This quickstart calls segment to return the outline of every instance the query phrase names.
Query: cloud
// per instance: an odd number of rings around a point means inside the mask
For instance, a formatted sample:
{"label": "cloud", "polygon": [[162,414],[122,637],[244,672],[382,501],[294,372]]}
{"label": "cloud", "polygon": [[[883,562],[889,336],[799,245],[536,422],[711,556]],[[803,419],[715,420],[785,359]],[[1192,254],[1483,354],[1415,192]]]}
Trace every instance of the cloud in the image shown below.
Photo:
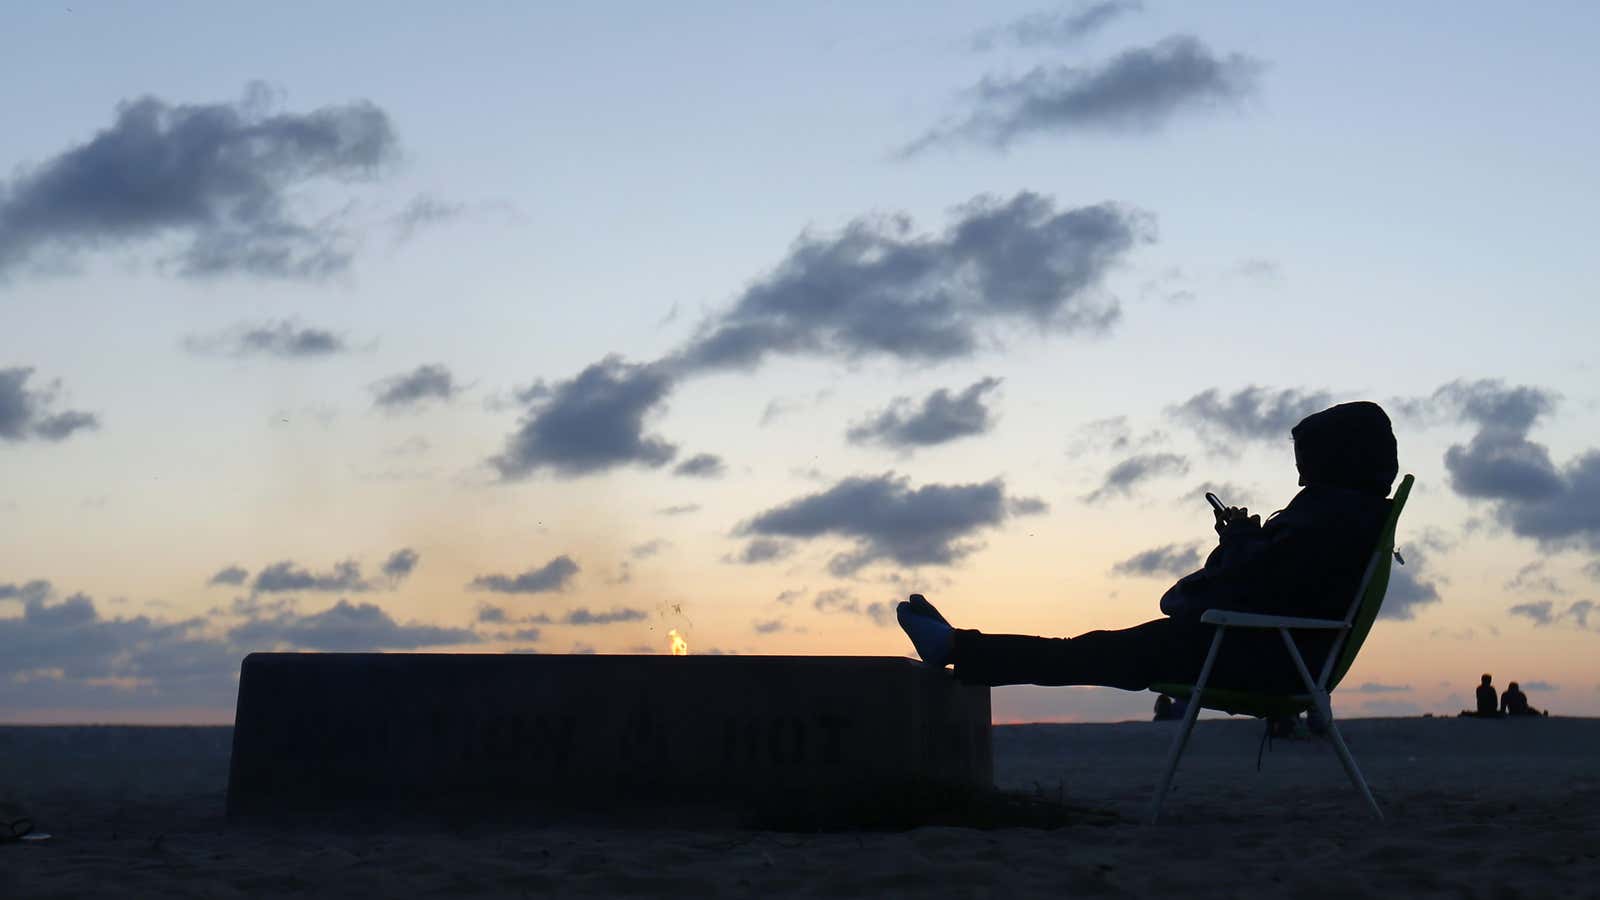
{"label": "cloud", "polygon": [[782,632],[790,629],[782,619],[771,619],[773,620],[757,621],[752,624],[753,630],[759,634],[773,634]]}
{"label": "cloud", "polygon": [[554,558],[540,568],[531,569],[514,576],[495,574],[476,576],[469,585],[469,589],[514,594],[528,594],[560,591],[565,589],[570,581],[579,572],[579,566],[569,556],[564,555]]}
{"label": "cloud", "polygon": [[1554,577],[1548,574],[1545,560],[1536,560],[1523,566],[1509,579],[1503,585],[1504,590],[1534,594],[1564,595],[1568,592]]}
{"label": "cloud", "polygon": [[839,613],[865,616],[882,628],[893,620],[892,610],[888,602],[874,602],[863,605],[847,588],[835,588],[819,591],[813,599],[813,608],[819,612],[830,614]]}
{"label": "cloud", "polygon": [[301,114],[275,111],[270,89],[253,83],[240,103],[174,104],[148,96],[120,103],[111,126],[0,184],[0,277],[28,263],[70,258],[82,252],[163,240],[181,244],[173,260],[184,277],[242,274],[271,278],[319,278],[347,269],[351,257],[346,238],[332,222],[298,216],[294,202],[310,186],[322,181],[348,182],[373,176],[398,150],[388,115],[368,101],[325,107]]}
{"label": "cloud", "polygon": [[[628,608],[615,608],[608,611],[594,611],[587,608],[573,609],[558,617],[553,617],[546,613],[539,613],[513,618],[504,608],[483,604],[478,607],[476,616],[479,623],[502,625],[520,624],[531,625],[563,625],[582,627],[647,620],[648,614],[643,610]],[[530,629],[536,636],[538,631]]]}
{"label": "cloud", "polygon": [[936,146],[975,143],[1002,151],[1020,139],[1048,134],[1071,135],[1087,132],[1148,133],[1158,131],[1181,112],[1233,105],[1255,93],[1262,63],[1240,53],[1219,56],[1194,36],[1174,35],[1150,46],[1129,48],[1098,67],[1088,68],[1066,65],[1038,66],[1017,77],[987,76],[969,90],[970,107],[951,122],[931,129],[899,151],[904,159]]}
{"label": "cloud", "polygon": [[677,448],[664,440],[643,434],[645,417],[667,397],[673,382],[662,365],[628,364],[613,355],[585,369],[573,379],[550,386],[539,383],[521,396],[531,404],[517,431],[507,441],[504,453],[489,460],[505,480],[518,479],[545,468],[563,475],[586,475],[628,463],[653,468],[666,464],[676,455]]}
{"label": "cloud", "polygon": [[1102,334],[1120,318],[1119,305],[1097,292],[1105,275],[1150,234],[1147,215],[1108,203],[1059,211],[1051,199],[1026,191],[1004,201],[983,194],[955,209],[953,223],[938,235],[916,234],[907,215],[861,217],[832,235],[802,234],[775,268],[743,291],[729,308],[705,318],[685,345],[655,363],[631,364],[610,355],[567,382],[539,383],[518,395],[528,410],[503,452],[489,461],[507,481],[545,468],[564,476],[586,475],[628,464],[658,468],[675,459],[677,446],[644,432],[645,420],[684,378],[726,369],[752,369],[775,354],[854,359],[872,356],[925,364],[970,356],[984,343],[995,343],[1005,328],[1072,334]]}
{"label": "cloud", "polygon": [[955,209],[953,223],[940,235],[916,234],[907,215],[860,218],[832,235],[803,234],[774,269],[743,291],[729,308],[705,318],[685,345],[655,363],[631,364],[610,355],[567,382],[538,383],[518,396],[528,407],[517,431],[508,438],[505,452],[489,460],[505,480],[516,479],[543,468],[570,477],[627,465],[657,468],[675,459],[677,446],[644,432],[645,420],[685,377],[727,369],[752,369],[775,354],[854,359],[872,356],[925,364],[970,356],[984,343],[995,343],[1005,328],[1072,334],[1102,334],[1120,318],[1119,305],[1097,292],[1106,274],[1149,234],[1148,216],[1109,203],[1059,211],[1051,199],[1026,191],[1004,201],[983,194]]}
{"label": "cloud", "polygon": [[724,562],[747,564],[758,564],[783,559],[793,554],[795,547],[790,543],[770,538],[757,538],[748,542],[741,551],[735,555],[722,557]]}
{"label": "cloud", "polygon": [[674,467],[673,474],[684,477],[713,478],[721,477],[726,471],[726,467],[721,457],[710,453],[699,453],[685,460]]}
{"label": "cloud", "polygon": [[1085,502],[1094,503],[1115,496],[1130,497],[1134,487],[1143,482],[1158,477],[1186,474],[1189,470],[1189,463],[1183,455],[1170,453],[1138,454],[1122,461],[1108,470],[1100,487],[1082,498]]}
{"label": "cloud", "polygon": [[1527,440],[1527,434],[1538,421],[1553,411],[1559,398],[1552,392],[1528,386],[1509,387],[1499,380],[1486,379],[1473,381],[1457,380],[1440,387],[1431,397],[1399,401],[1401,412],[1425,423],[1440,418],[1471,423],[1479,428],[1466,445],[1451,445],[1444,457],[1452,489],[1463,497],[1528,502],[1541,500],[1562,492],[1562,478],[1545,446]]}
{"label": "cloud", "polygon": [[648,614],[643,610],[627,608],[618,608],[607,611],[597,612],[582,607],[570,611],[560,620],[560,624],[576,626],[597,626],[625,622],[642,621],[648,618]]}
{"label": "cloud", "polygon": [[398,584],[411,574],[419,560],[419,554],[410,548],[402,548],[391,554],[381,566],[381,572],[393,584]]}
{"label": "cloud", "polygon": [[1565,614],[1574,620],[1579,628],[1589,630],[1589,616],[1596,611],[1596,604],[1589,600],[1580,600],[1570,604]]}
{"label": "cloud", "polygon": [[237,646],[257,649],[293,647],[325,651],[342,651],[396,649],[475,643],[481,639],[475,632],[466,629],[448,628],[414,623],[401,625],[376,605],[366,603],[352,604],[342,598],[331,608],[312,614],[286,612],[267,618],[244,623],[229,630],[228,639]]}
{"label": "cloud", "polygon": [[248,570],[236,565],[231,565],[221,569],[208,579],[207,585],[223,585],[236,586],[243,585],[248,579]]}
{"label": "cloud", "polygon": [[1534,624],[1542,626],[1551,624],[1555,620],[1554,605],[1552,601],[1545,600],[1536,602],[1517,604],[1508,608],[1508,614],[1523,617],[1530,619]]}
{"label": "cloud", "polygon": [[458,219],[469,211],[468,204],[444,201],[428,195],[418,194],[390,221],[394,227],[396,241],[403,242],[413,237],[418,230]]}
{"label": "cloud", "polygon": [[1492,431],[1525,433],[1542,417],[1553,411],[1560,399],[1555,392],[1531,386],[1508,387],[1500,379],[1457,379],[1438,388],[1431,396],[1418,398],[1401,398],[1395,401],[1396,412],[1429,425],[1440,421],[1466,421]]}
{"label": "cloud", "polygon": [[438,364],[423,364],[409,372],[387,378],[373,385],[374,405],[391,412],[415,409],[430,400],[449,402],[458,394],[460,389],[454,382],[452,374],[445,366]]}
{"label": "cloud", "polygon": [[[1509,614],[1528,618],[1537,626],[1547,626],[1569,621],[1578,630],[1600,630],[1600,607],[1593,601],[1585,599],[1573,602],[1563,609],[1558,609],[1553,601],[1548,600],[1514,605],[1507,610]],[[1591,628],[1591,616],[1596,620]]]}
{"label": "cloud", "polygon": [[[400,624],[375,606],[344,601],[318,613],[299,615],[289,599],[266,604],[238,597],[230,610],[212,610],[213,619],[193,618],[174,621],[102,616],[91,598],[80,593],[51,604],[48,583],[35,581],[15,589],[24,601],[21,616],[0,617],[0,706],[15,710],[182,708],[232,709],[240,659],[249,651],[268,648],[331,650],[409,649],[477,642],[479,637],[470,631],[414,623]],[[230,627],[218,627],[219,616],[243,618]]]}
{"label": "cloud", "polygon": [[669,506],[657,509],[656,511],[658,515],[669,516],[677,516],[686,515],[701,510],[700,504],[689,503]]}
{"label": "cloud", "polygon": [[1073,439],[1067,449],[1068,454],[1075,457],[1094,452],[1110,451],[1123,452],[1142,449],[1150,445],[1164,443],[1169,439],[1160,430],[1153,430],[1137,436],[1124,415],[1091,421],[1076,429]]}
{"label": "cloud", "polygon": [[833,535],[855,541],[852,551],[834,556],[828,565],[833,574],[848,575],[873,562],[890,561],[906,566],[954,564],[980,546],[970,539],[982,530],[998,526],[1018,513],[1000,478],[983,483],[953,485],[931,484],[912,489],[907,478],[890,472],[879,476],[846,478],[828,489],[762,512],[738,528],[736,533],[764,537],[810,539]]}
{"label": "cloud", "polygon": [[1519,685],[1524,691],[1543,691],[1552,692],[1559,691],[1560,687],[1555,684],[1540,680],[1526,682]]}
{"label": "cloud", "polygon": [[1407,692],[1412,689],[1410,685],[1394,685],[1371,682],[1367,682],[1352,688],[1344,688],[1347,692],[1351,691],[1359,693],[1394,693]]}
{"label": "cloud", "polygon": [[986,377],[953,395],[944,387],[934,391],[914,405],[909,397],[898,397],[886,409],[851,427],[846,434],[847,440],[855,444],[876,443],[900,449],[938,445],[964,437],[985,434],[993,425],[992,410],[984,404],[984,396],[1000,385],[1002,379]]}
{"label": "cloud", "polygon": [[1477,425],[1477,431],[1467,443],[1449,446],[1443,458],[1453,491],[1464,497],[1493,501],[1495,519],[1520,537],[1528,538],[1551,550],[1581,547],[1600,555],[1600,449],[1588,449],[1560,467],[1555,464],[1546,446],[1528,439],[1528,432],[1553,410],[1558,399],[1552,391],[1526,386],[1509,387],[1499,380],[1455,381],[1440,388],[1429,400],[1411,402],[1407,411],[1450,416]]}
{"label": "cloud", "polygon": [[1093,295],[1106,273],[1148,234],[1147,217],[1109,203],[1058,211],[1050,198],[1026,191],[1006,200],[982,195],[956,208],[954,222],[940,235],[916,234],[907,215],[859,218],[834,235],[803,234],[773,271],[746,289],[728,310],[707,319],[672,362],[683,371],[753,367],[772,354],[854,357],[878,356],[923,363],[966,357],[977,351],[981,330],[1008,324],[1048,328],[1063,333],[1101,333],[1115,323],[1121,313],[1116,303]]}
{"label": "cloud", "polygon": [[220,641],[204,637],[200,618],[164,623],[144,617],[102,619],[91,598],[78,593],[56,604],[47,604],[47,592],[28,591],[21,617],[0,618],[0,703],[11,709],[49,709],[95,697],[99,704],[121,706],[162,704],[229,704],[234,688],[228,673],[237,669],[239,654]]}
{"label": "cloud", "polygon": [[315,573],[286,560],[269,565],[258,572],[252,584],[252,591],[258,593],[280,593],[305,591],[324,592],[364,592],[372,590],[372,585],[363,579],[359,563],[353,560],[347,560],[336,564],[329,572]]}
{"label": "cloud", "polygon": [[1006,499],[1006,507],[1008,514],[1016,516],[1038,515],[1048,512],[1050,508],[1049,504],[1041,498],[1033,497],[1015,497]]}
{"label": "cloud", "polygon": [[29,390],[26,385],[35,370],[30,367],[0,368],[0,440],[14,442],[37,439],[53,442],[60,442],[78,431],[99,428],[98,418],[93,414],[72,410],[57,412],[51,411],[60,392],[60,380],[53,381],[39,390]]}
{"label": "cloud", "polygon": [[1466,497],[1526,502],[1536,502],[1561,494],[1564,486],[1562,476],[1553,463],[1547,448],[1518,434],[1485,430],[1478,433],[1465,445],[1453,445],[1447,449],[1444,459],[1452,490]]}
{"label": "cloud", "polygon": [[1284,279],[1283,265],[1275,260],[1257,257],[1244,259],[1230,267],[1224,277],[1256,280],[1264,282],[1279,282]]}
{"label": "cloud", "polygon": [[1113,574],[1128,576],[1183,576],[1201,567],[1201,559],[1198,547],[1194,545],[1167,544],[1143,551],[1113,565],[1111,570]]}
{"label": "cloud", "polygon": [[629,556],[635,560],[648,558],[657,555],[661,551],[671,546],[671,542],[661,539],[654,539],[647,542],[635,545],[629,549]]}
{"label": "cloud", "polygon": [[461,220],[482,221],[497,219],[507,223],[514,223],[522,217],[512,204],[497,201],[470,203],[443,200],[427,194],[420,194],[413,197],[406,206],[387,221],[393,230],[393,242],[397,245],[408,241],[421,231]]}
{"label": "cloud", "polygon": [[1292,388],[1277,390],[1251,385],[1225,397],[1217,388],[1208,389],[1169,409],[1168,414],[1191,426],[1203,437],[1213,442],[1214,449],[1225,449],[1237,441],[1279,441],[1288,439],[1292,428],[1307,416],[1333,404],[1332,394],[1325,391],[1304,391]]}
{"label": "cloud", "polygon": [[1415,716],[1422,712],[1421,708],[1416,704],[1408,702],[1383,699],[1366,700],[1362,704],[1363,713],[1374,716],[1387,717]]}
{"label": "cloud", "polygon": [[304,360],[324,358],[344,353],[350,350],[342,336],[327,330],[302,326],[290,320],[254,325],[240,325],[209,336],[192,335],[184,338],[182,345],[187,351],[199,355],[217,355],[241,359],[246,358],[268,357],[286,360]]}
{"label": "cloud", "polygon": [[979,51],[988,51],[1003,43],[1025,48],[1070,46],[1080,42],[1122,16],[1142,11],[1144,5],[1138,0],[1100,0],[1096,2],[1079,3],[1072,11],[1062,10],[1034,12],[1004,25],[981,30],[971,41],[971,49]]}
{"label": "cloud", "polygon": [[21,584],[13,583],[0,583],[0,600],[17,600],[25,602],[37,602],[41,603],[51,594],[52,586],[48,580],[36,579]]}

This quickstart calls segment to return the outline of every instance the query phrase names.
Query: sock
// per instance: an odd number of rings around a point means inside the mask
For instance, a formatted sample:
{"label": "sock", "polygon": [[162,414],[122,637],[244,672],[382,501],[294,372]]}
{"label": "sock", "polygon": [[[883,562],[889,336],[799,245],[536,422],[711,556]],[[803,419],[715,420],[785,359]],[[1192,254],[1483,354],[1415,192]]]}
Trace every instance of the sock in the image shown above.
{"label": "sock", "polygon": [[[899,623],[912,642],[921,660],[930,666],[942,667],[948,664],[953,647],[953,628],[924,599],[919,605],[914,601],[923,599],[918,595],[913,595],[913,601],[900,603],[896,610]],[[932,615],[919,608],[924,606]]]}
{"label": "sock", "polygon": [[914,593],[909,596],[909,605],[914,611],[926,616],[930,616],[948,625],[948,621],[920,593]]}

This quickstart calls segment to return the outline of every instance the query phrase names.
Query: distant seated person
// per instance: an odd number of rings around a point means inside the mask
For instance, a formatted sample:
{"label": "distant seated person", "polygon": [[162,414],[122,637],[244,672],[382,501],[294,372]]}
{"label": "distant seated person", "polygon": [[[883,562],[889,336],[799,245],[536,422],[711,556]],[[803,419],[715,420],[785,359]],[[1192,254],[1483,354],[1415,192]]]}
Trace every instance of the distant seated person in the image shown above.
{"label": "distant seated person", "polygon": [[1177,709],[1172,697],[1162,692],[1158,697],[1154,706],[1154,721],[1169,721],[1181,718],[1181,714]]}
{"label": "distant seated person", "polygon": [[1492,677],[1489,673],[1481,676],[1481,682],[1476,691],[1476,715],[1482,717],[1498,717],[1500,713],[1500,700],[1498,692],[1492,685]]}
{"label": "distant seated person", "polygon": [[[1339,404],[1305,418],[1291,430],[1301,492],[1264,523],[1245,508],[1226,507],[1214,513],[1219,542],[1201,569],[1182,578],[1160,599],[1161,618],[1121,630],[1093,631],[1071,638],[986,634],[976,630],[954,629],[920,593],[897,605],[897,618],[923,661],[934,666],[953,664],[958,679],[979,684],[1096,685],[1142,691],[1159,682],[1195,683],[1215,631],[1199,619],[1206,610],[1216,608],[1265,614],[1344,619],[1391,507],[1387,498],[1398,471],[1396,440],[1387,414],[1373,402]],[[1276,630],[1229,633],[1229,651],[1218,656],[1210,683],[1218,688],[1297,693],[1305,688]],[[1319,671],[1335,639],[1328,631],[1304,632],[1294,638],[1309,668]]]}
{"label": "distant seated person", "polygon": [[1508,686],[1501,698],[1501,712],[1511,716],[1540,716],[1541,712],[1529,706],[1526,696],[1521,690],[1517,682],[1513,681]]}

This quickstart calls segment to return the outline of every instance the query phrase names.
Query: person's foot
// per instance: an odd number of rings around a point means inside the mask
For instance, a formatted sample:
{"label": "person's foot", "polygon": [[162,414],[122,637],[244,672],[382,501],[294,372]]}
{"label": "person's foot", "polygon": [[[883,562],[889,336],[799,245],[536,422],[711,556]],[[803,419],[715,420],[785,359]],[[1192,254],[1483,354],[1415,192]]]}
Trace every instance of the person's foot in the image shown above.
{"label": "person's foot", "polygon": [[920,594],[911,594],[909,600],[898,604],[896,610],[897,620],[912,642],[921,660],[927,664],[941,668],[948,663],[953,650],[954,630],[940,613]]}

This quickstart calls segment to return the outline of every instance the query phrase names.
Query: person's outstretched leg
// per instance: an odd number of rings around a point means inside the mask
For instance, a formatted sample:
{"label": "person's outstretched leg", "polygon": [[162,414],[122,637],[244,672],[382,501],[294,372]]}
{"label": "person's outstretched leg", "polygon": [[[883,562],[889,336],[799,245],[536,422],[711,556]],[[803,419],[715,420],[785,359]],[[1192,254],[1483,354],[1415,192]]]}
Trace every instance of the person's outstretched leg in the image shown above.
{"label": "person's outstretched leg", "polygon": [[1141,691],[1158,682],[1192,682],[1201,667],[1208,644],[1206,636],[1173,619],[1163,618],[1125,629],[1092,631],[1073,638],[1048,638],[1018,635],[991,635],[964,629],[955,631],[951,656],[957,676],[965,681],[988,685],[1031,684],[1051,686],[1094,685]]}
{"label": "person's outstretched leg", "polygon": [[[1142,691],[1159,682],[1192,683],[1197,677],[1214,633],[1211,628],[1171,618],[1158,619],[1125,629],[1092,631],[1072,638],[985,634],[976,630],[954,629],[921,594],[897,606],[897,617],[925,663],[937,666],[954,664],[956,677],[969,683],[993,686],[1023,684],[1050,686],[1091,685]],[[1263,679],[1295,678],[1275,634],[1230,636],[1232,652],[1220,656],[1212,677],[1212,684],[1278,690]]]}

